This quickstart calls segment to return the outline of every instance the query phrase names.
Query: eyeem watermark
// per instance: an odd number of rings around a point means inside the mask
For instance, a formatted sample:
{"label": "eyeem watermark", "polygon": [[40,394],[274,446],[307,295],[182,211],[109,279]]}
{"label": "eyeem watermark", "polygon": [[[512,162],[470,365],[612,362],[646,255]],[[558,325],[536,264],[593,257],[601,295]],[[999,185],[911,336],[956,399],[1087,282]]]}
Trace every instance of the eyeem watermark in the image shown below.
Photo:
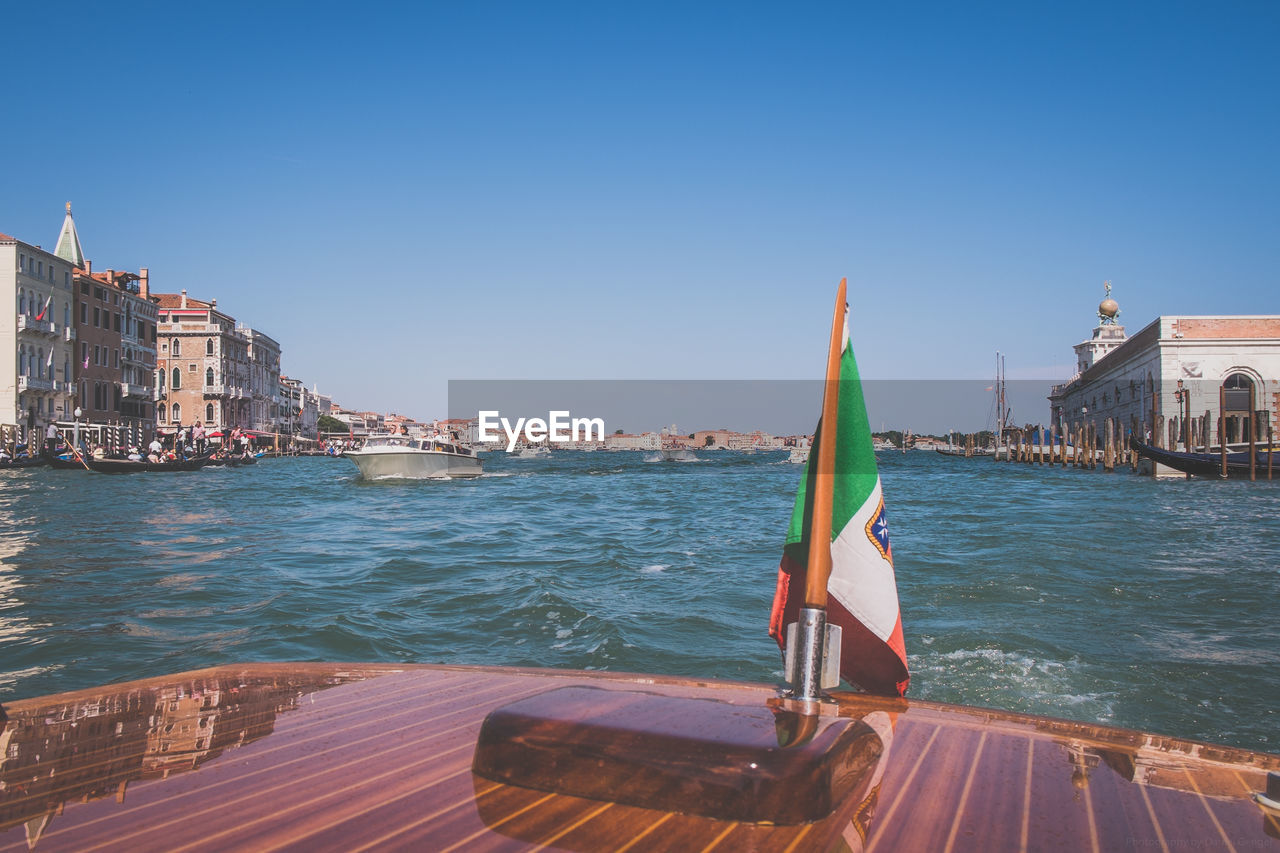
{"label": "eyeem watermark", "polygon": [[546,420],[539,418],[518,418],[513,426],[508,418],[501,417],[499,410],[478,411],[478,440],[483,443],[496,442],[502,438],[498,431],[500,426],[507,440],[506,450],[509,454],[514,450],[522,435],[527,442],[536,443],[544,441],[559,443],[586,441],[603,441],[605,433],[603,418],[572,418],[569,411],[550,411]]}

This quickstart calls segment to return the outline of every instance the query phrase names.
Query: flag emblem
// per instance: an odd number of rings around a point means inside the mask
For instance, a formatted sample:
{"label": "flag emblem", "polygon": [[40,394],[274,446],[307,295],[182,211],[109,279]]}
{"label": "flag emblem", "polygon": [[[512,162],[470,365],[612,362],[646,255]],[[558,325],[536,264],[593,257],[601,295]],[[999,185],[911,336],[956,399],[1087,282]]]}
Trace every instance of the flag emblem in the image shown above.
{"label": "flag emblem", "polygon": [[892,558],[888,527],[882,496],[876,511],[865,527],[868,538],[877,549],[882,557],[892,563]]}

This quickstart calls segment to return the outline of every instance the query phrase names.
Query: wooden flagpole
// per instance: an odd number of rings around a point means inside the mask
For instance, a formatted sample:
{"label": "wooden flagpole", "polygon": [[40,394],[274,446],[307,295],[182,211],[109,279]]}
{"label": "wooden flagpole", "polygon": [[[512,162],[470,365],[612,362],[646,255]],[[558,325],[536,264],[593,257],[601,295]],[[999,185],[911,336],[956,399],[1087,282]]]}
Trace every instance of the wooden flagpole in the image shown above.
{"label": "wooden flagpole", "polygon": [[821,434],[818,438],[816,469],[809,536],[804,605],[809,608],[825,609],[828,601],[828,581],[832,566],[830,546],[831,538],[836,441],[838,433],[838,418],[840,363],[844,344],[843,335],[845,326],[847,279],[842,278],[837,294],[831,331],[821,421]]}

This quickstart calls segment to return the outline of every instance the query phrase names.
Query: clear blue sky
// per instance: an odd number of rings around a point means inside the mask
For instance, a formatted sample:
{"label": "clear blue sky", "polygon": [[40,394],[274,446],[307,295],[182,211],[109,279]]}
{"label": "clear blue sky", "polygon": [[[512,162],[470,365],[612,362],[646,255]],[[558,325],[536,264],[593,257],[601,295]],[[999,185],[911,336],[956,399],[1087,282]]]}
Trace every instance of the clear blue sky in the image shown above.
{"label": "clear blue sky", "polygon": [[757,4],[742,3],[28,4],[5,7],[6,130],[1,141],[0,231],[52,248],[68,199],[94,268],[150,268],[157,290],[187,290],[282,341],[285,370],[352,407],[442,415],[448,378],[816,378],[822,369],[831,302],[840,276],[851,279],[854,340],[865,376],[926,378],[986,377],[999,348],[1013,377],[1067,373],[1109,278],[1131,332],[1163,313],[1277,313],[1280,9],[1275,3]]}

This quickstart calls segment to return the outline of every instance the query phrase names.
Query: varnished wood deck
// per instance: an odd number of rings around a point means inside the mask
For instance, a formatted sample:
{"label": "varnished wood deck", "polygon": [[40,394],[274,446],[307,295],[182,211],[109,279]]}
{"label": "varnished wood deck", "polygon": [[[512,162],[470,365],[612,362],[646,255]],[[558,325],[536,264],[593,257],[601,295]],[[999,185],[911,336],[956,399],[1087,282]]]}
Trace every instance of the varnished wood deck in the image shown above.
{"label": "varnished wood deck", "polygon": [[320,665],[230,667],[10,704],[0,748],[0,851],[35,850],[427,850],[716,851],[883,850],[1280,850],[1280,824],[1248,798],[1265,787],[1265,770],[1280,770],[1280,758],[1089,725],[930,704],[845,696],[831,712],[867,721],[884,740],[884,754],[857,802],[845,802],[823,821],[797,826],[771,826],[690,816],[497,784],[471,773],[475,741],[484,716],[496,707],[561,686],[583,684],[760,705],[776,697],[771,687],[586,673],[429,667],[363,667]]}

